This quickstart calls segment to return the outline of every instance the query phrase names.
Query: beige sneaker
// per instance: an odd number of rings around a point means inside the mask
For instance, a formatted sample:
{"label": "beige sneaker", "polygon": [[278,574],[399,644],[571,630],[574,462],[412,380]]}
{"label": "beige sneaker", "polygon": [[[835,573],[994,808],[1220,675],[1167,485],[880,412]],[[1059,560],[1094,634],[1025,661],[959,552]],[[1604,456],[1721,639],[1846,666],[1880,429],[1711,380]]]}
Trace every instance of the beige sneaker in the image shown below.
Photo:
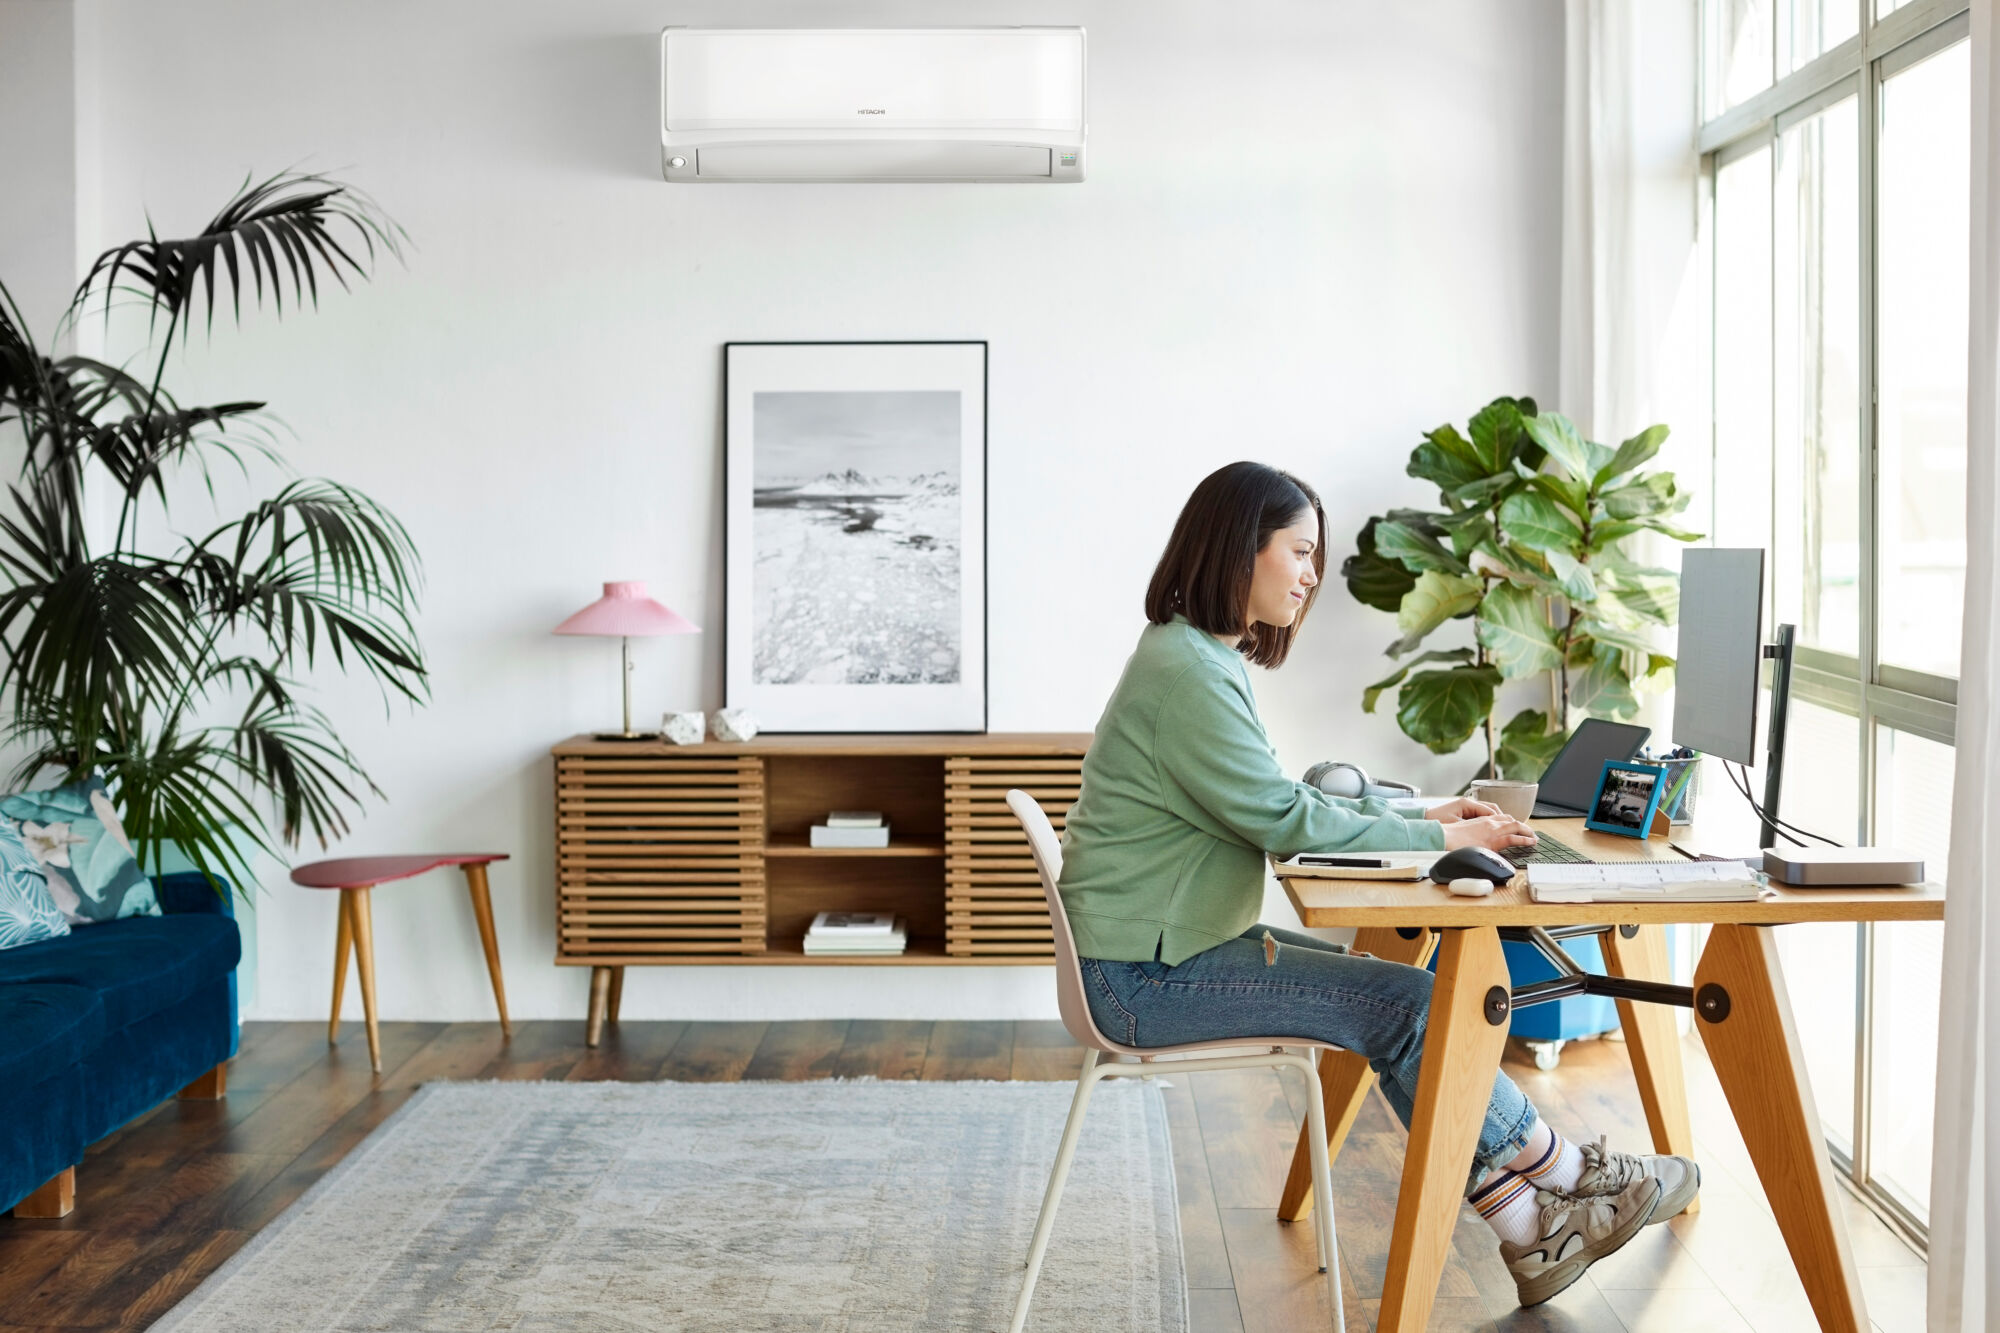
{"label": "beige sneaker", "polygon": [[1602,1135],[1596,1142],[1579,1146],[1585,1165],[1577,1184],[1566,1192],[1574,1197],[1602,1197],[1620,1194],[1638,1179],[1649,1176],[1660,1181],[1663,1193],[1651,1220],[1658,1224],[1678,1215],[1695,1199],[1700,1187],[1700,1169],[1688,1158],[1670,1155],[1640,1155],[1609,1150]]}
{"label": "beige sneaker", "polygon": [[1641,1230],[1656,1210],[1662,1193],[1659,1180],[1643,1175],[1617,1195],[1586,1198],[1540,1190],[1536,1200],[1543,1205],[1540,1220],[1541,1239],[1524,1246],[1502,1241],[1499,1252],[1516,1281],[1520,1306],[1529,1307],[1547,1301],[1576,1281],[1594,1261],[1618,1250]]}

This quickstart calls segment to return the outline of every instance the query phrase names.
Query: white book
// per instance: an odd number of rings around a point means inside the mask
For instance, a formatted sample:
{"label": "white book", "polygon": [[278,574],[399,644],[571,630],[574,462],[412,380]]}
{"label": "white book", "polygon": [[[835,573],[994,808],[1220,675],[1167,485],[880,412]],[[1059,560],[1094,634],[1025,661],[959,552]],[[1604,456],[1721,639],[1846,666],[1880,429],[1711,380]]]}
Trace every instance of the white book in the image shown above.
{"label": "white book", "polygon": [[826,825],[833,828],[869,828],[881,826],[885,822],[881,813],[876,811],[837,810],[829,813],[825,821]]}
{"label": "white book", "polygon": [[902,934],[884,937],[882,942],[867,945],[849,941],[831,941],[807,937],[803,944],[806,953],[857,954],[899,954],[905,951],[907,940]]}
{"label": "white book", "polygon": [[886,824],[873,827],[849,827],[833,828],[826,825],[813,825],[810,832],[809,845],[814,848],[827,848],[850,847],[873,848],[887,847],[889,840],[889,828]]}
{"label": "white book", "polygon": [[1531,900],[1538,903],[1639,902],[1726,902],[1755,900],[1767,891],[1757,875],[1743,862],[1643,862],[1584,864],[1532,864],[1527,867]]}
{"label": "white book", "polygon": [[845,936],[888,936],[897,926],[893,914],[837,911],[823,911],[817,913],[810,928],[810,935],[838,934]]}

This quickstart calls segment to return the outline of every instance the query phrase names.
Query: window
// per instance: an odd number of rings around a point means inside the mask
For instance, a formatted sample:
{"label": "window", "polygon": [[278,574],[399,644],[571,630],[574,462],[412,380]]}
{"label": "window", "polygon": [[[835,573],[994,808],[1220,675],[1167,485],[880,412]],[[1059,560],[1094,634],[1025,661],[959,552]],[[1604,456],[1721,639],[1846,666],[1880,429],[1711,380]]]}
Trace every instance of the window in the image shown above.
{"label": "window", "polygon": [[[1766,547],[1771,619],[1798,627],[1783,816],[1839,842],[1863,841],[1920,851],[1934,880],[1945,877],[1965,558],[1964,491],[1970,144],[1968,21],[1963,0],[1703,0],[1703,130],[1712,300],[1713,527],[1716,544]],[[1801,1041],[1830,1144],[1866,1199],[1921,1238],[1929,1178],[1942,929],[1931,922],[1792,927],[1779,933]]]}

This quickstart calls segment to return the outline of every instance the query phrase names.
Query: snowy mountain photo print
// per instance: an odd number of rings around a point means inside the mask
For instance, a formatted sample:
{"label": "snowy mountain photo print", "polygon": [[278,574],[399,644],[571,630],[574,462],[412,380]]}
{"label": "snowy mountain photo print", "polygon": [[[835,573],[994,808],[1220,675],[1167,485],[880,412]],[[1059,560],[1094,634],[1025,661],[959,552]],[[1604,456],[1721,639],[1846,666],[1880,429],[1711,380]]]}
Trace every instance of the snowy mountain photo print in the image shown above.
{"label": "snowy mountain photo print", "polygon": [[753,396],[755,454],[753,516],[755,554],[752,679],[759,684],[953,683],[960,678],[960,403],[957,391],[834,392],[759,392]]}

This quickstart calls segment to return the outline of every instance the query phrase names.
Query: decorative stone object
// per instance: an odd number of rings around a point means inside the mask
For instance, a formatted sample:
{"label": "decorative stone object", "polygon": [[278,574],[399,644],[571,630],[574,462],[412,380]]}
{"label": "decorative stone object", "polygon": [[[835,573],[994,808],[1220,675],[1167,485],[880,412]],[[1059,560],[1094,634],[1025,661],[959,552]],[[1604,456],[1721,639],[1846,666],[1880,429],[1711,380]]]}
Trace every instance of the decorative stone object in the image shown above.
{"label": "decorative stone object", "polygon": [[746,742],[758,735],[759,727],[753,715],[746,709],[723,708],[711,716],[711,733],[716,740],[734,743]]}
{"label": "decorative stone object", "polygon": [[661,736],[664,741],[678,745],[688,745],[700,743],[704,734],[704,713],[699,711],[686,712],[668,712],[663,715]]}

